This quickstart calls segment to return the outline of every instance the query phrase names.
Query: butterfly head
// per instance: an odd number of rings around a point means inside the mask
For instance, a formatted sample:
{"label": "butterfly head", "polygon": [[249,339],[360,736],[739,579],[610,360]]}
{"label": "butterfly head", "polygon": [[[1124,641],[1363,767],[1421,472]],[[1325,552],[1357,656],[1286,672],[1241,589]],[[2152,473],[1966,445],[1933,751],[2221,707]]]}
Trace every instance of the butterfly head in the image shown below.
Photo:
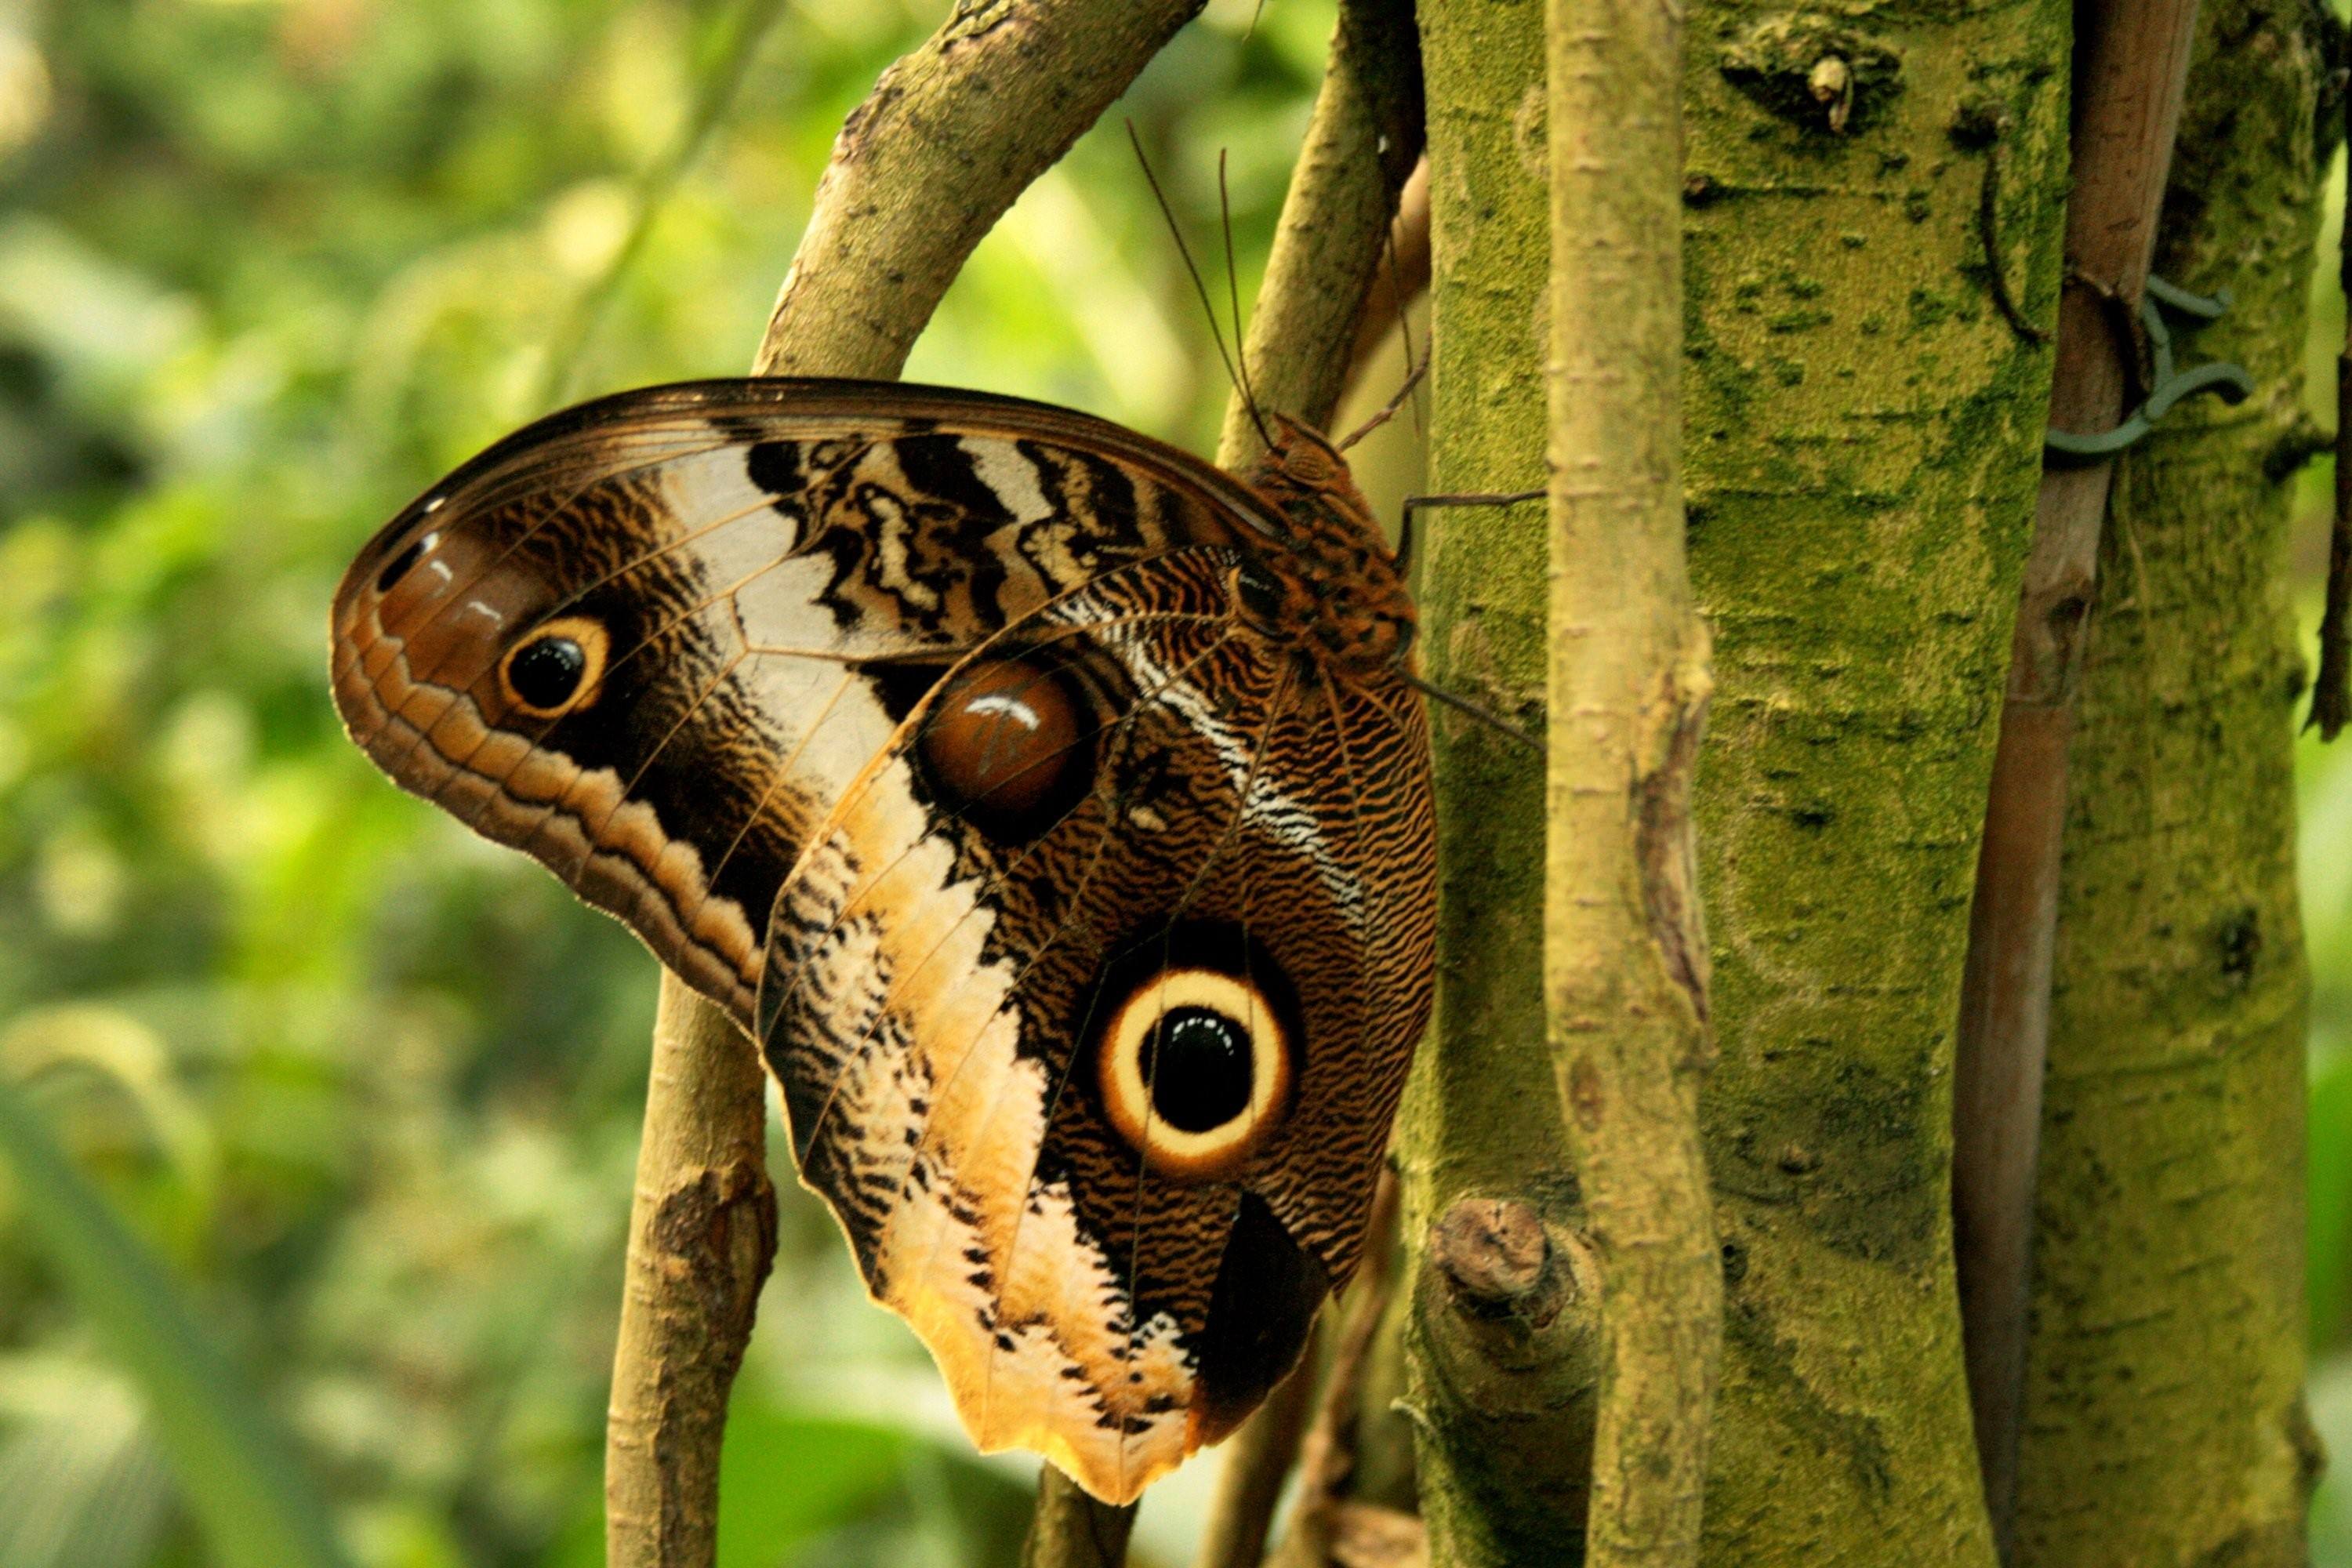
{"label": "butterfly head", "polygon": [[1409,658],[1417,620],[1404,580],[1367,502],[1339,450],[1327,438],[1289,418],[1276,416],[1274,442],[1248,479],[1288,522],[1290,548],[1255,563],[1257,582],[1244,577],[1242,600],[1266,636],[1303,643],[1313,657],[1345,669],[1365,671],[1392,668]]}

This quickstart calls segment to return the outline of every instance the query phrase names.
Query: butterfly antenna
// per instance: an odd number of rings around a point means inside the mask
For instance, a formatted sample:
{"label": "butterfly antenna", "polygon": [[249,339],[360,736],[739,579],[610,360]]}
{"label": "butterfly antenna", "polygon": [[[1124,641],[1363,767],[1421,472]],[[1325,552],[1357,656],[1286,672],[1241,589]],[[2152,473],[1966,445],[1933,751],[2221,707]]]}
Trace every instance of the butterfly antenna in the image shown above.
{"label": "butterfly antenna", "polygon": [[1412,368],[1397,391],[1385,405],[1349,434],[1335,444],[1335,449],[1343,453],[1392,418],[1423,377],[1428,368],[1425,363]]}
{"label": "butterfly antenna", "polygon": [[1544,743],[1528,731],[1479,705],[1416,676],[1408,675],[1406,679],[1411,685],[1429,698],[1455,710],[1540,754],[1545,751]]}
{"label": "butterfly antenna", "polygon": [[[1133,121],[1129,120],[1127,128],[1130,142],[1207,317],[1215,346],[1235,393],[1250,404],[1245,384],[1226,345],[1202,275],[1192,258],[1169,200],[1145,153]],[[1255,418],[1255,406],[1251,405],[1254,422]]]}
{"label": "butterfly antenna", "polygon": [[1239,371],[1244,405],[1262,441],[1270,449],[1276,445],[1262,416],[1250,379],[1244,337],[1238,303],[1237,270],[1235,266],[1225,149],[1220,149],[1218,159],[1218,181],[1230,309],[1239,353]]}
{"label": "butterfly antenna", "polygon": [[[1410,392],[1427,367],[1428,362],[1424,359],[1417,366],[1397,233],[1403,218],[1402,191],[1399,191],[1394,212],[1386,232],[1384,247],[1408,375],[1399,398]],[[1417,431],[1420,426],[1419,411],[1416,405],[1414,424]],[[1392,402],[1388,412],[1392,413],[1396,405]]]}
{"label": "butterfly antenna", "polygon": [[1243,43],[1246,44],[1254,37],[1256,27],[1265,12],[1266,0],[1257,0],[1257,4],[1254,9],[1250,22],[1244,33]]}

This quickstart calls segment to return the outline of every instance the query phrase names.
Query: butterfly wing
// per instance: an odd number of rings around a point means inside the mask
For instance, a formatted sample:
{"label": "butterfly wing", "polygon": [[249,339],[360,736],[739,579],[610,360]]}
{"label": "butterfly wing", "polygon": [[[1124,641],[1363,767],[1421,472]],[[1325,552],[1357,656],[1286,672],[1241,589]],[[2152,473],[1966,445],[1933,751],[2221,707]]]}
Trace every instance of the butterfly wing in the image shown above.
{"label": "butterfly wing", "polygon": [[896,728],[870,672],[895,663],[932,675],[1018,616],[1112,566],[1269,524],[1249,490],[1183,455],[1099,420],[1014,400],[891,384],[778,379],[702,383],[625,394],[545,419],[491,448],[418,499],[363,549],[340,587],[332,616],[334,698],[353,737],[397,783],[546,864],[589,902],[623,919],[671,970],[750,1026],[768,908],[809,831]]}
{"label": "butterfly wing", "polygon": [[[1426,734],[1408,689],[1357,687],[1244,628],[1233,599],[1234,552],[1198,549],[1106,574],[997,637],[914,708],[896,743],[837,804],[786,884],[773,920],[760,1022],[806,1180],[833,1202],[876,1296],[908,1319],[935,1352],[967,1425],[982,1446],[1038,1448],[1099,1496],[1125,1501],[1200,1445],[1225,1435],[1296,1362],[1316,1306],[1353,1270],[1395,1100],[1429,1005],[1434,878]],[[1015,692],[1080,719],[1026,731],[1056,774],[1012,810],[971,789],[951,740],[965,691]],[[1019,777],[1025,755],[982,776]]]}
{"label": "butterfly wing", "polygon": [[782,1086],[803,1178],[835,1207],[873,1290],[922,1333],[982,1445],[1038,1447],[1102,1496],[1122,1498],[1235,1423],[1296,1359],[1316,1302],[1352,1269],[1396,1092],[1427,1010],[1434,890],[1426,738],[1418,702],[1398,679],[1369,689],[1244,631],[1234,574],[1284,528],[1251,489],[1175,451],[1085,416],[1002,399],[887,384],[772,381],[699,384],[612,397],[526,429],[461,468],[396,518],[356,560],[335,601],[334,696],[354,737],[397,782],[544,863],[757,1035]]}

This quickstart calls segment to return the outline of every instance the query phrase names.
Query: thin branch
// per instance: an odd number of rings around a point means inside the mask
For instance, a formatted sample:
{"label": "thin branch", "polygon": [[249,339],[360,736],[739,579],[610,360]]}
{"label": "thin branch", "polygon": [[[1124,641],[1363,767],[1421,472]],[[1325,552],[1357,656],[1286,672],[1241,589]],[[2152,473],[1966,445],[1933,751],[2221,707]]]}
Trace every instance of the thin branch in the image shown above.
{"label": "thin branch", "polygon": [[[1349,0],[1341,5],[1327,72],[1283,208],[1267,268],[1251,314],[1243,359],[1263,411],[1278,411],[1319,428],[1328,423],[1344,386],[1358,319],[1383,262],[1390,223],[1422,145],[1423,102],[1412,6],[1404,0]],[[1228,411],[1219,447],[1221,467],[1244,469],[1263,448],[1247,410],[1237,402]]]}
{"label": "thin branch", "polygon": [[[2067,752],[2113,466],[2098,461],[2045,468],[2018,610],[2009,679],[1979,856],[1956,1051],[1953,1176],[1957,1257],[1970,1394],[1988,1507],[2005,1558],[2013,1519],[2031,1247],[2067,781]],[[2077,12],[2073,178],[2065,237],[2070,286],[2062,295],[2050,418],[2059,429],[2095,434],[2116,424],[2136,368],[2119,352],[2105,298],[2136,307],[2147,275],[2193,40],[2197,0],[2099,0]]]}
{"label": "thin branch", "polygon": [[1551,321],[1548,373],[1551,510],[1544,969],[1548,1036],[1600,1278],[1603,1361],[1583,1560],[1593,1568],[1684,1568],[1696,1562],[1721,1327],[1721,1273],[1696,1100],[1709,1047],[1706,950],[1698,910],[1689,798],[1710,685],[1707,635],[1694,608],[1686,566],[1681,470],[1682,8],[1648,0],[1549,0],[1547,21]]}
{"label": "thin branch", "polygon": [[[1036,174],[1055,161],[1202,4],[1193,0],[964,0],[936,35],[890,68],[845,125],[755,361],[761,373],[892,377],[973,246]],[[766,1123],[762,1087],[753,1053],[722,1012],[665,973],[635,1205],[607,1455],[608,1561],[618,1568],[706,1568],[713,1560],[717,1465],[726,1398],[768,1258],[745,1239],[758,1234],[760,1204],[727,1152],[761,1149]],[[665,1222],[708,1188],[723,1223],[698,1237]]]}
{"label": "thin branch", "polygon": [[772,1262],[776,1234],[775,1199],[765,1164],[765,1113],[761,1072],[755,1052],[727,1016],[666,976],[654,1037],[644,1135],[639,1155],[606,1441],[606,1560],[616,1568],[707,1568],[715,1559],[718,1473],[728,1394],[751,1331],[759,1291]]}
{"label": "thin branch", "polygon": [[759,374],[894,376],[968,255],[1023,190],[1066,153],[1183,23],[1200,11],[1203,0],[959,0],[952,17],[924,45],[894,65],[845,124],[817,192],[816,207],[782,289],[756,362]]}

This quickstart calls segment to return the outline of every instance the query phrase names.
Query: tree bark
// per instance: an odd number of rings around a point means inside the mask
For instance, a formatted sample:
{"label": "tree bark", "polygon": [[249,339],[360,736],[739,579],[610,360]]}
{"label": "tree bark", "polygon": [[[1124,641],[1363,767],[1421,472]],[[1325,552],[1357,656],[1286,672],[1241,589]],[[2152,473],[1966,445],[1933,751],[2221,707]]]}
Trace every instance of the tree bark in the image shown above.
{"label": "tree bark", "polygon": [[[1713,921],[1713,1014],[1722,1055],[1701,1107],[1727,1283],[1725,1359],[1706,1505],[1706,1557],[1741,1564],[1990,1563],[1951,1284],[1949,1081],[1967,909],[2040,458],[2059,279],[2069,6],[2036,0],[2016,7],[1828,19],[1741,5],[1694,14],[1685,74],[1685,480],[1694,589],[1716,633],[1716,701],[1696,786],[1700,885]],[[1471,1198],[1522,1204],[1549,1237],[1570,1235],[1581,1215],[1537,1039],[1538,796],[1533,769],[1506,742],[1444,716],[1437,726],[1444,867],[1438,1020],[1410,1092],[1402,1138],[1414,1306],[1407,1335],[1423,1500],[1438,1563],[1561,1562],[1580,1534],[1592,1371],[1561,1325],[1591,1324],[1589,1303],[1517,1330],[1508,1355],[1474,1353],[1431,1224]],[[1539,435],[1544,230],[1540,42],[1528,7],[1490,0],[1428,0],[1422,12],[1430,110],[1436,342],[1433,489],[1507,490],[1531,483]],[[1442,512],[1428,528],[1423,599],[1433,678],[1509,714],[1531,712],[1543,656],[1540,542],[1520,512]]]}
{"label": "tree bark", "polygon": [[[1202,2],[1192,0],[962,0],[939,33],[890,68],[844,128],[756,359],[758,374],[892,377],[972,247],[1034,176],[1058,159]],[[662,1216],[709,1182],[746,1202],[698,1153],[763,1145],[765,1102],[752,1050],[718,1008],[665,973],[635,1206],[607,1451],[608,1562],[629,1568],[699,1568],[714,1560],[717,1465],[727,1397],[768,1262],[743,1268],[742,1221],[680,1244],[708,1255],[700,1264],[665,1247]],[[706,1371],[687,1384],[667,1384],[638,1370],[676,1364],[694,1356]]]}
{"label": "tree bark", "polygon": [[1713,935],[1715,1023],[1721,1054],[1702,1104],[1727,1284],[1725,1359],[1706,1500],[1706,1560],[1759,1567],[1991,1563],[1964,1384],[1949,1218],[1950,1085],[1966,923],[2020,577],[2040,470],[2061,262],[2070,6],[2062,0],[2008,6],[1820,15],[1740,4],[1694,13],[1686,79],[1687,480],[1693,579],[1716,636],[1717,695],[1697,784],[1700,880]]}
{"label": "tree bark", "polygon": [[[1414,1426],[1419,1498],[1434,1563],[1528,1565],[1575,1560],[1582,1539],[1599,1362],[1594,1265],[1575,1232],[1582,1209],[1546,1041],[1543,978],[1544,774],[1538,755],[1456,712],[1433,710],[1441,851],[1436,1012],[1407,1091],[1397,1142],[1403,1205],[1406,1406]],[[1511,492],[1542,484],[1548,416],[1543,364],[1549,245],[1542,8],[1488,0],[1423,0],[1419,12],[1427,92],[1433,266],[1430,488],[1436,492]],[[1435,683],[1522,724],[1543,710],[1548,533],[1538,504],[1423,511],[1414,545],[1426,674]]]}
{"label": "tree bark", "polygon": [[2187,338],[2182,363],[2236,360],[2260,388],[2245,405],[2185,404],[2118,464],[2072,749],[2016,1527],[2016,1562],[2030,1568],[2301,1564],[2303,1520],[2319,1458],[2300,1405],[2304,1364],[2302,1191],[2305,973],[2294,876],[2293,708],[2303,678],[2284,594],[2282,547],[2293,485],[2266,473],[2266,458],[2294,438],[2318,195],[2313,116],[2326,68],[2316,9],[2207,0],[2156,258],[2158,273],[2197,292],[2232,291],[2230,313]]}
{"label": "tree bark", "polygon": [[702,1568],[715,1560],[719,1457],[730,1390],[750,1337],[761,1287],[772,1267],[776,1243],[776,1196],[766,1169],[763,1072],[754,1049],[728,1016],[666,976],[655,1029],[646,1119],[639,1154],[607,1434],[605,1492],[608,1563],[631,1568]]}
{"label": "tree bark", "polygon": [[1710,688],[1706,629],[1692,610],[1682,485],[1682,13],[1651,0],[1550,0],[1546,19],[1549,205],[1549,742],[1543,955],[1549,1043],[1599,1279],[1603,1352],[1584,1553],[1593,1568],[1683,1568],[1696,1563],[1721,1325],[1721,1272],[1695,1106],[1708,1049],[1707,960],[1694,866],[1689,800]]}

